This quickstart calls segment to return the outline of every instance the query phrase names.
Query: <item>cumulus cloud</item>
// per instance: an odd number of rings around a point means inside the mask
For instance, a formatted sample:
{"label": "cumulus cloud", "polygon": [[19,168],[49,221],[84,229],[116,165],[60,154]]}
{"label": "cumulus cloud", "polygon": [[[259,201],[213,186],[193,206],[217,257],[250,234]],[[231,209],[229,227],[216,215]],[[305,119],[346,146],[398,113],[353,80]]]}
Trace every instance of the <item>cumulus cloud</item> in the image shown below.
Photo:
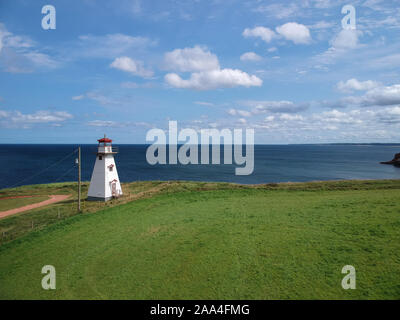
{"label": "cumulus cloud", "polygon": [[269,43],[275,38],[283,37],[285,39],[291,41],[296,44],[307,44],[311,42],[312,38],[308,27],[302,24],[294,22],[289,22],[275,28],[276,33],[272,30],[268,28],[260,26],[253,28],[247,28],[243,31],[242,35],[247,38],[252,37],[258,37],[267,43]]}
{"label": "cumulus cloud", "polygon": [[355,107],[379,107],[390,106],[400,104],[400,84],[390,86],[379,86],[369,90],[362,96],[348,96],[341,99],[337,101],[330,102],[326,102],[324,106],[336,108]]}
{"label": "cumulus cloud", "polygon": [[397,107],[391,107],[376,111],[376,115],[380,122],[382,122],[388,124],[399,124],[400,122],[400,106],[395,106]]}
{"label": "cumulus cloud", "polygon": [[357,30],[351,29],[342,29],[331,41],[330,43],[333,48],[338,49],[346,50],[347,49],[353,49],[357,47],[359,43],[359,39],[358,38],[361,33],[362,32]]}
{"label": "cumulus cloud", "polygon": [[262,60],[262,57],[253,52],[246,52],[240,56],[240,60],[245,61],[258,61]]}
{"label": "cumulus cloud", "polygon": [[370,90],[363,96],[361,98],[361,104],[364,106],[386,106],[391,105],[400,104],[400,84],[390,86],[382,87],[377,87]]}
{"label": "cumulus cloud", "polygon": [[218,59],[216,55],[211,53],[206,47],[196,46],[192,48],[176,49],[170,52],[166,53],[164,58],[165,62],[165,67],[169,70],[174,70],[182,72],[191,72],[213,70],[220,68]]}
{"label": "cumulus cloud", "polygon": [[354,78],[345,81],[340,81],[337,85],[337,89],[340,91],[344,92],[359,91],[363,91],[370,90],[379,86],[380,86],[380,83],[375,81],[370,80],[364,81],[360,81]]}
{"label": "cumulus cloud", "polygon": [[242,35],[247,38],[252,37],[258,37],[260,38],[267,43],[271,42],[272,39],[276,36],[275,32],[268,28],[260,26],[250,29],[251,28],[247,28],[243,31]]}
{"label": "cumulus cloud", "polygon": [[110,65],[110,67],[126,72],[143,77],[149,77],[153,76],[153,71],[145,69],[142,62],[140,61],[134,60],[128,57],[124,56],[123,57],[119,57],[114,60]]}
{"label": "cumulus cloud", "polygon": [[221,88],[231,88],[237,86],[251,87],[252,86],[262,86],[262,80],[256,76],[247,74],[247,73],[237,69],[218,69],[214,70],[192,73],[189,79],[182,79],[177,73],[170,73],[165,76],[166,82],[170,85],[177,88],[186,88],[200,90],[205,90]]}
{"label": "cumulus cloud", "polygon": [[276,27],[276,29],[277,33],[284,37],[286,40],[290,40],[296,44],[306,44],[310,43],[311,39],[310,31],[309,30],[305,25],[299,24],[295,22],[290,22],[283,25]]}
{"label": "cumulus cloud", "polygon": [[176,49],[171,52],[166,53],[165,57],[165,61],[169,68],[182,72],[191,72],[189,79],[184,79],[176,73],[169,73],[164,76],[166,83],[173,87],[200,90],[207,90],[221,88],[229,88],[239,86],[249,87],[262,85],[262,80],[256,76],[247,74],[247,73],[238,69],[231,69],[229,68],[221,69],[219,63],[217,56],[204,47],[196,46],[194,48]]}

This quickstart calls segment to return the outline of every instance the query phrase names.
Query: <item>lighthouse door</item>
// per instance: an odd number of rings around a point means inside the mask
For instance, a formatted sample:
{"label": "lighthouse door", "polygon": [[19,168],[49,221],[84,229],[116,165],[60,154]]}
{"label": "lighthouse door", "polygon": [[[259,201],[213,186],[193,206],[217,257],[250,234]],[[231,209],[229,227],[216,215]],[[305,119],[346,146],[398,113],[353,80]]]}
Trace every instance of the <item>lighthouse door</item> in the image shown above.
{"label": "lighthouse door", "polygon": [[112,182],[111,186],[112,196],[115,197],[117,196],[117,186],[115,181],[113,182]]}

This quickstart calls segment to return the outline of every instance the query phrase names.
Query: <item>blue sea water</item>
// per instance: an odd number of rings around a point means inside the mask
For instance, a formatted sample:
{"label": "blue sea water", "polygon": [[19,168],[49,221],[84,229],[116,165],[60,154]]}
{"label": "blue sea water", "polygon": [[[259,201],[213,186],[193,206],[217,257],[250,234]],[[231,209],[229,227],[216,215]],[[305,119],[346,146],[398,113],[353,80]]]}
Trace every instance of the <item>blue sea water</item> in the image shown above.
{"label": "blue sea water", "polygon": [[[395,153],[400,152],[400,145],[256,145],[254,153],[254,172],[247,176],[235,176],[236,165],[149,165],[146,160],[146,145],[117,145],[120,151],[115,157],[120,180],[124,182],[143,180],[184,180],[207,181],[221,181],[248,184],[278,182],[300,182],[318,180],[357,179],[400,179],[400,169],[389,165],[383,165],[378,162],[391,160]],[[78,145],[15,145],[5,144],[0,146],[0,188],[31,184],[73,181],[77,179],[77,169],[74,164],[77,154],[73,152]],[[96,156],[96,145],[82,145],[82,181],[90,179]]]}

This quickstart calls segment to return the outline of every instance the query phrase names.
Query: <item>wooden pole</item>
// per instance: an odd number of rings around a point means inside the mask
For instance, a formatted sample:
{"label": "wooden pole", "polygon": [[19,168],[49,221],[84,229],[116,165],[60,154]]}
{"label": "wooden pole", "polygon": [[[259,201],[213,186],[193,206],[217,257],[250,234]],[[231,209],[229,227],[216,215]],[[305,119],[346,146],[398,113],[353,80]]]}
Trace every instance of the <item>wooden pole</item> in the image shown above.
{"label": "wooden pole", "polygon": [[78,147],[78,212],[81,212],[81,147]]}

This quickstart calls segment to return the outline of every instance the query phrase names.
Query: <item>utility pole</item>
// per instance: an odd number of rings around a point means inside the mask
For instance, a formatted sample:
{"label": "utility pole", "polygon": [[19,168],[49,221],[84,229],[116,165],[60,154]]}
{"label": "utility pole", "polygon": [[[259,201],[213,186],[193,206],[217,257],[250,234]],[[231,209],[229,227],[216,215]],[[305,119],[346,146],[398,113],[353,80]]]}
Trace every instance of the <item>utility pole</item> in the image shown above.
{"label": "utility pole", "polygon": [[78,150],[78,212],[81,212],[81,148],[79,145]]}

